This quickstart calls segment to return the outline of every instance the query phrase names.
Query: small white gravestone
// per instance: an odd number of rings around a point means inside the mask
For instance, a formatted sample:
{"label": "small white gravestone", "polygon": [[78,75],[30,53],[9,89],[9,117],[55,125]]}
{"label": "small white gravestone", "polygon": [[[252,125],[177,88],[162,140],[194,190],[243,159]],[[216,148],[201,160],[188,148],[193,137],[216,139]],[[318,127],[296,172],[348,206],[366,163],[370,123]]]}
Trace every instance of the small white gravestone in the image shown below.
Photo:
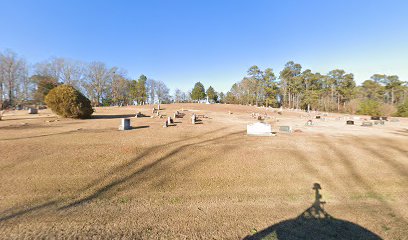
{"label": "small white gravestone", "polygon": [[272,136],[272,128],[270,124],[263,123],[259,122],[256,123],[247,125],[247,135],[260,136]]}
{"label": "small white gravestone", "polygon": [[131,129],[130,120],[131,119],[126,118],[122,118],[121,121],[121,125],[119,126],[119,130],[125,131],[123,130],[129,130]]}
{"label": "small white gravestone", "polygon": [[196,122],[196,115],[194,114],[191,116],[192,124],[195,124]]}
{"label": "small white gravestone", "polygon": [[29,114],[38,114],[38,109],[36,108],[29,108],[28,111]]}
{"label": "small white gravestone", "polygon": [[206,104],[210,104],[208,95],[206,99]]}
{"label": "small white gravestone", "polygon": [[174,123],[173,119],[169,116],[167,120],[169,126],[170,125]]}

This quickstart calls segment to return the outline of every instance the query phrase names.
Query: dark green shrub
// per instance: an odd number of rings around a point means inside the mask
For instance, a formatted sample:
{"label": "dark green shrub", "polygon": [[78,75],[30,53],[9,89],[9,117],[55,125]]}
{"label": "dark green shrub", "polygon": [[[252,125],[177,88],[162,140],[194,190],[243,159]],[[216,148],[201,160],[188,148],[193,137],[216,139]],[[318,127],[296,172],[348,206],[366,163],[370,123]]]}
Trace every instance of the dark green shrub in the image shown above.
{"label": "dark green shrub", "polygon": [[372,100],[365,100],[360,103],[357,113],[362,115],[379,116],[381,115],[380,104],[379,102]]}
{"label": "dark green shrub", "polygon": [[49,91],[45,98],[45,102],[50,109],[59,116],[71,118],[82,118],[80,119],[90,118],[93,112],[90,100],[87,98],[80,92],[73,87],[69,85],[61,85],[54,88]]}
{"label": "dark green shrub", "polygon": [[396,112],[395,116],[400,117],[408,117],[408,100],[406,100],[403,104],[399,105],[397,109],[397,114]]}

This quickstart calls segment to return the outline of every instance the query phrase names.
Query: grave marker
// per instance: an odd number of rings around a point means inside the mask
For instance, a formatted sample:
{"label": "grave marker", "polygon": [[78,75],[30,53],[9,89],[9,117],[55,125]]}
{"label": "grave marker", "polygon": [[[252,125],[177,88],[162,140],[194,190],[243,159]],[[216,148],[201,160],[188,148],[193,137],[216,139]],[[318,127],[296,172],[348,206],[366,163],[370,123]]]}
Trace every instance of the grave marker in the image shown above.
{"label": "grave marker", "polygon": [[192,124],[195,124],[196,122],[196,116],[194,113],[191,117],[192,121]]}
{"label": "grave marker", "polygon": [[272,128],[270,124],[263,123],[259,122],[256,123],[247,125],[247,135],[256,136],[272,136]]}
{"label": "grave marker", "polygon": [[126,118],[122,118],[121,121],[121,125],[119,126],[119,130],[123,130],[122,131],[126,130],[130,130],[132,128],[130,123],[130,119]]}
{"label": "grave marker", "polygon": [[282,132],[291,133],[292,131],[292,130],[291,126],[279,126],[279,131]]}
{"label": "grave marker", "polygon": [[354,125],[354,121],[352,120],[347,120],[346,123],[348,125]]}
{"label": "grave marker", "polygon": [[373,126],[373,123],[371,122],[366,121],[362,123],[362,126],[369,127]]}
{"label": "grave marker", "polygon": [[28,114],[38,114],[38,109],[34,108],[29,108],[28,110]]}
{"label": "grave marker", "polygon": [[168,126],[169,125],[170,125],[174,123],[173,119],[169,116],[167,119]]}
{"label": "grave marker", "polygon": [[141,112],[137,112],[135,116],[135,118],[142,117],[143,117],[143,114]]}

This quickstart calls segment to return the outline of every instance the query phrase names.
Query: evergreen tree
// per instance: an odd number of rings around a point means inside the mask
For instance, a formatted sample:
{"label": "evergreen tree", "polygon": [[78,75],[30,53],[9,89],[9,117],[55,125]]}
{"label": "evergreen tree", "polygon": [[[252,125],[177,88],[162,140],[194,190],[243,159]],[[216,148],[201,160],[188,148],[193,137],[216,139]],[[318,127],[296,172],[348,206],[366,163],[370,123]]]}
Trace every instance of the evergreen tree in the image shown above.
{"label": "evergreen tree", "polygon": [[196,100],[198,101],[205,98],[206,97],[205,90],[205,89],[202,83],[201,82],[197,82],[194,87],[191,93],[191,96],[192,100]]}

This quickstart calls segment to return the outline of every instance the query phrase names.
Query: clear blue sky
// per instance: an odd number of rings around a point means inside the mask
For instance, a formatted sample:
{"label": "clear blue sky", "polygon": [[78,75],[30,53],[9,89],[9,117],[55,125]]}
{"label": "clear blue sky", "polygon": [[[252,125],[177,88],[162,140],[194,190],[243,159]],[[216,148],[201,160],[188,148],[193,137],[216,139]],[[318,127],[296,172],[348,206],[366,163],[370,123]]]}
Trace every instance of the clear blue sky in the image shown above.
{"label": "clear blue sky", "polygon": [[86,61],[102,61],[126,69],[131,77],[136,78],[142,73],[153,79],[162,80],[173,90],[177,87],[183,90],[191,89],[195,81],[202,81],[207,88],[210,84],[218,91],[228,91],[233,83],[240,80],[251,65],[257,65],[263,68],[272,67],[277,75],[287,61],[293,60],[314,71],[325,73],[332,69],[341,68],[353,73],[358,84],[375,73],[398,74],[403,81],[408,81],[408,1],[395,1],[389,0],[377,1],[341,0],[267,1],[239,0],[223,1],[198,0],[182,1],[175,0],[113,1],[64,1],[60,0],[46,1],[38,0],[32,1],[0,0],[0,50],[10,48],[32,63],[42,61],[54,56]]}

